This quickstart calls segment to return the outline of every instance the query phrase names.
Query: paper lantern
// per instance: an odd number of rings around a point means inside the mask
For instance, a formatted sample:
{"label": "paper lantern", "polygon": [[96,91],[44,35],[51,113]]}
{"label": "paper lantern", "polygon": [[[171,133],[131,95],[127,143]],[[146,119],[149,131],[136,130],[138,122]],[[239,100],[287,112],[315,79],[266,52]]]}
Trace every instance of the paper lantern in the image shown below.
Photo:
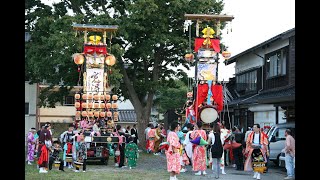
{"label": "paper lantern", "polygon": [[191,53],[189,53],[184,56],[186,57],[184,57],[187,62],[193,62],[194,58],[194,55]]}
{"label": "paper lantern", "polygon": [[112,116],[112,112],[111,111],[107,111],[106,115],[108,116],[106,117],[111,117]]}
{"label": "paper lantern", "polygon": [[85,117],[87,117],[88,113],[86,111],[82,111],[81,115]]}
{"label": "paper lantern", "polygon": [[80,103],[79,102],[75,102],[75,107],[78,108],[80,107]]}
{"label": "paper lantern", "polygon": [[105,104],[104,103],[100,103],[100,108],[105,108]]}
{"label": "paper lantern", "polygon": [[91,111],[89,111],[88,114],[89,117],[93,117],[93,112]]}
{"label": "paper lantern", "polygon": [[84,102],[84,103],[81,104],[82,108],[87,108],[88,106],[88,104]]}
{"label": "paper lantern", "polygon": [[99,108],[99,103],[94,103],[94,108]]}
{"label": "paper lantern", "polygon": [[92,99],[93,97],[92,93],[91,95],[90,93],[88,96],[88,99]]}
{"label": "paper lantern", "polygon": [[117,109],[115,108],[119,108],[118,107],[117,103],[113,103],[112,106],[112,108]]}
{"label": "paper lantern", "polygon": [[192,98],[193,96],[193,92],[187,92],[187,98]]}
{"label": "paper lantern", "polygon": [[110,54],[111,55],[108,55],[105,59],[106,64],[109,66],[113,66],[115,64],[116,60],[115,56]]}
{"label": "paper lantern", "polygon": [[105,98],[105,96],[104,95],[100,95],[100,100],[104,100]]}
{"label": "paper lantern", "polygon": [[226,60],[230,58],[231,57],[231,53],[228,51],[224,51],[223,50],[222,55]]}
{"label": "paper lantern", "polygon": [[75,53],[73,56],[74,62],[75,64],[79,65],[83,64],[84,60],[84,56],[83,55],[79,53]]}
{"label": "paper lantern", "polygon": [[99,117],[99,112],[97,111],[95,111],[94,114],[95,117]]}
{"label": "paper lantern", "polygon": [[82,99],[87,99],[87,94],[83,94],[82,97]]}
{"label": "paper lantern", "polygon": [[100,112],[100,117],[105,117],[105,112]]}
{"label": "paper lantern", "polygon": [[112,100],[116,101],[117,99],[118,101],[118,96],[116,95],[112,95]]}
{"label": "paper lantern", "polygon": [[78,117],[80,117],[81,113],[80,111],[76,111],[76,112],[75,116]]}
{"label": "paper lantern", "polygon": [[100,96],[96,94],[93,96],[94,100],[99,100],[99,98]]}
{"label": "paper lantern", "polygon": [[93,103],[88,103],[88,108],[92,108],[93,107]]}
{"label": "paper lantern", "polygon": [[75,99],[80,99],[80,94],[75,94]]}
{"label": "paper lantern", "polygon": [[107,103],[106,105],[106,109],[107,107],[108,109],[112,107],[111,103]]}
{"label": "paper lantern", "polygon": [[105,98],[108,102],[111,98],[111,97],[108,93],[106,96],[105,94]]}

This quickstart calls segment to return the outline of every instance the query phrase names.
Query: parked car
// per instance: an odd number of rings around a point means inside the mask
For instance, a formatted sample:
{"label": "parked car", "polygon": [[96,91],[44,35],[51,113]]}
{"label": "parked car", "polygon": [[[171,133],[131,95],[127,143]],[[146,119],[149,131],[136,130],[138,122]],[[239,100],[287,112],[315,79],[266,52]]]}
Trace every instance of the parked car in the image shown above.
{"label": "parked car", "polygon": [[282,148],[283,150],[285,146],[285,139],[286,141],[285,134],[285,130],[287,129],[291,129],[292,133],[292,136],[295,137],[295,124],[294,122],[292,123],[282,123],[271,127],[267,134],[268,135],[269,143],[269,151],[270,153],[269,160],[274,162],[277,165],[279,165]]}
{"label": "parked car", "polygon": [[279,157],[279,167],[285,167],[285,152],[283,151],[281,151],[281,153]]}

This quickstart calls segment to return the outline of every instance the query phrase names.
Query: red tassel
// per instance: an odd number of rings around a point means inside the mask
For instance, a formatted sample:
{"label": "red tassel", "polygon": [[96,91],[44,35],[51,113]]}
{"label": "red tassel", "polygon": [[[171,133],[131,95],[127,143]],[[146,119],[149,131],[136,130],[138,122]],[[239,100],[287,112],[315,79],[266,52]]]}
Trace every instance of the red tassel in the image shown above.
{"label": "red tassel", "polygon": [[80,67],[79,65],[77,71],[80,72]]}

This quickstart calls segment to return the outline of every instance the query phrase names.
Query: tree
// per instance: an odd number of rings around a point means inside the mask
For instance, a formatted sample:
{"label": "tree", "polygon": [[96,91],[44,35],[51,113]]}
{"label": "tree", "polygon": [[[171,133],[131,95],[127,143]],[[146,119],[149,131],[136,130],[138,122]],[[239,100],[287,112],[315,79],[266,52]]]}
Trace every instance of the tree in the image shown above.
{"label": "tree", "polygon": [[[185,62],[183,58],[188,48],[188,33],[183,31],[184,25],[184,14],[220,14],[223,8],[223,1],[216,2],[209,0],[191,0],[193,1],[179,0],[172,1],[164,0],[139,0],[97,1],[92,0],[86,1],[82,1],[67,0],[62,2],[63,4],[56,5],[52,16],[46,17],[40,17],[36,24],[41,31],[42,35],[34,33],[32,35],[40,38],[41,42],[32,52],[28,53],[30,62],[30,77],[38,81],[42,78],[47,78],[52,83],[58,83],[59,77],[64,79],[68,78],[69,82],[75,82],[76,73],[71,70],[72,64],[67,57],[76,52],[80,52],[82,44],[80,38],[75,38],[71,36],[70,24],[62,22],[69,22],[74,21],[82,23],[119,25],[119,29],[116,35],[112,40],[112,52],[119,61],[114,68],[119,69],[124,78],[116,92],[124,97],[130,99],[134,107],[137,116],[138,124],[138,131],[141,142],[140,147],[144,147],[145,143],[143,133],[145,128],[149,121],[155,93],[160,87],[164,88],[171,83],[163,83],[170,81],[176,76],[181,74],[182,70],[173,70],[169,67],[175,67],[181,65],[189,69],[189,64]],[[65,74],[54,75],[52,66],[62,63],[61,67],[65,67]],[[72,17],[60,13],[56,16],[58,7],[61,9],[69,9],[77,15]],[[58,21],[66,26],[53,27]],[[58,41],[59,38],[67,38],[64,44]],[[207,22],[206,24],[213,26],[213,22]],[[51,56],[45,55],[49,50]],[[46,66],[50,62],[51,68]],[[56,43],[61,45],[55,48]],[[44,40],[49,41],[48,45]],[[69,46],[66,50],[65,46]],[[193,30],[195,26],[193,23]]]}

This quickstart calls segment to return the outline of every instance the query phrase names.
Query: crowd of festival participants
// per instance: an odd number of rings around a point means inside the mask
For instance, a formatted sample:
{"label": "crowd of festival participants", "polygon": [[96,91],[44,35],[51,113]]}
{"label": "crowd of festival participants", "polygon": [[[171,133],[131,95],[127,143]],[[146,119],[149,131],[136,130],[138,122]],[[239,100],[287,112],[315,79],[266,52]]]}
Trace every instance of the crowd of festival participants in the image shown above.
{"label": "crowd of festival participants", "polygon": [[[203,130],[203,125],[201,121],[193,124],[190,123],[184,124],[182,128],[180,123],[177,121],[171,124],[171,125],[166,134],[162,126],[154,127],[150,124],[145,131],[147,142],[146,148],[148,153],[153,153],[157,155],[165,150],[165,154],[167,159],[167,170],[170,174],[170,180],[177,180],[177,175],[185,172],[189,170],[193,171],[195,176],[207,175],[210,172],[206,170],[211,168],[215,178],[218,179],[221,174],[227,174],[224,167],[227,165],[231,166],[240,171],[253,171],[253,179],[261,179],[263,173],[266,173],[268,169],[255,169],[253,166],[253,162],[263,162],[267,165],[269,153],[268,144],[269,144],[266,132],[261,128],[259,124],[254,124],[253,128],[249,127],[245,134],[239,128],[235,127],[230,130],[225,127],[224,124],[219,122],[210,124],[210,130]],[[288,153],[294,154],[294,139],[290,138],[290,131],[289,132],[287,138],[286,146],[284,150]],[[286,166],[289,175],[284,179],[292,179],[294,175],[293,166],[291,169]],[[161,139],[163,140],[158,148],[156,141]],[[166,140],[162,139],[166,136]],[[190,169],[186,167],[191,166]]]}
{"label": "crowd of festival participants", "polygon": [[109,126],[103,118],[97,119],[92,118],[88,119],[84,119],[77,124],[70,124],[68,129],[59,136],[58,140],[53,141],[51,125],[48,121],[38,132],[35,128],[31,128],[27,136],[28,147],[26,160],[29,166],[36,163],[40,173],[47,173],[53,168],[53,164],[59,164],[58,170],[64,171],[64,168],[74,169],[75,172],[80,172],[81,166],[83,172],[86,172],[87,154],[89,143],[85,141],[85,132],[91,131],[90,136],[114,136],[119,137],[119,142],[115,143],[112,143],[111,148],[114,153],[114,158],[115,166],[122,168],[128,167],[131,169],[136,167],[136,161],[139,156],[138,143],[139,142],[136,124],[131,127],[129,126],[125,128],[120,125]]}
{"label": "crowd of festival participants", "polygon": [[[226,175],[225,165],[233,166],[236,170],[245,171],[253,171],[255,179],[261,179],[262,174],[267,172],[267,168],[264,172],[254,170],[252,166],[252,162],[267,162],[269,154],[267,134],[263,131],[259,124],[254,124],[253,128],[249,127],[245,134],[239,128],[235,127],[230,130],[225,127],[224,124],[219,122],[210,124],[210,129],[204,130],[202,122],[184,124],[182,128],[178,121],[173,121],[167,131],[162,124],[148,124],[144,132],[146,140],[146,152],[156,155],[166,154],[167,162],[167,170],[170,174],[170,180],[177,180],[177,175],[192,170],[195,176],[205,175],[209,173],[206,169],[212,169],[215,178],[218,179],[221,174]],[[54,162],[60,162],[59,170],[64,171],[64,167],[73,169],[75,163],[81,163],[83,172],[86,172],[87,144],[84,140],[84,130],[91,130],[91,136],[109,136],[126,137],[126,143],[119,137],[119,143],[114,143],[112,147],[115,153],[114,160],[116,166],[121,168],[129,166],[130,169],[136,167],[136,162],[139,155],[138,144],[139,142],[137,130],[135,124],[126,128],[117,125],[113,128],[108,127],[102,120],[82,120],[78,129],[74,124],[70,124],[68,130],[62,133],[58,141],[52,141],[51,125],[48,123],[39,130],[31,127],[28,137],[28,148],[27,161],[30,166],[33,162],[36,154],[39,173],[46,173],[51,170]],[[294,140],[288,130],[285,153],[294,156]],[[286,166],[288,173],[289,180],[293,175],[293,169]],[[66,160],[71,153],[73,162],[67,162]],[[79,165],[74,171],[79,173]]]}

